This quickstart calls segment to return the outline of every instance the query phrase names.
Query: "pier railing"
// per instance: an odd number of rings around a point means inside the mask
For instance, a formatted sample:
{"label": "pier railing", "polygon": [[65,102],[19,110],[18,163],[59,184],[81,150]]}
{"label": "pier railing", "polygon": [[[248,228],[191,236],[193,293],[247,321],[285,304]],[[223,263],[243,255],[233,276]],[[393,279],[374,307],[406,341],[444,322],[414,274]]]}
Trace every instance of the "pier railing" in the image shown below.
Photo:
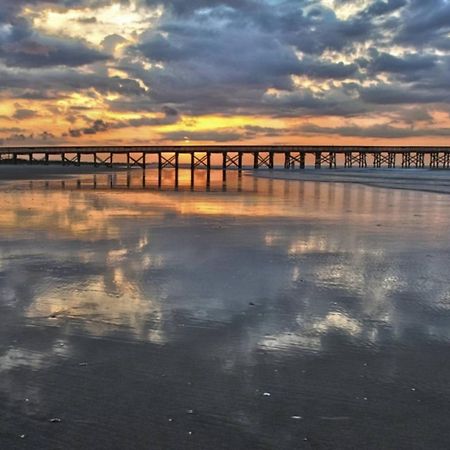
{"label": "pier railing", "polygon": [[303,169],[310,166],[318,169],[323,167],[332,168],[342,167],[375,168],[436,168],[450,169],[450,147],[374,146],[248,146],[219,145],[217,146],[69,146],[47,147],[0,147],[0,163],[54,164],[72,165],[91,164],[98,166],[111,167],[115,165],[125,165],[130,168],[156,166],[161,170],[168,168],[176,169],[187,166],[193,170],[220,167],[224,170],[235,168],[239,169],[248,168],[266,168],[271,169],[278,167]]}

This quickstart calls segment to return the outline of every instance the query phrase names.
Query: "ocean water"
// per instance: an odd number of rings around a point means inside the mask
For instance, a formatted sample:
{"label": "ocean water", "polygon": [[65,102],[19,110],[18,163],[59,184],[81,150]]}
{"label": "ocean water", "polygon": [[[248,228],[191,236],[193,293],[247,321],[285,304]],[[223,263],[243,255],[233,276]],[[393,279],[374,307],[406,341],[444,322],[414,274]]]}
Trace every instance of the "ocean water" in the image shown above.
{"label": "ocean water", "polygon": [[154,171],[117,172],[58,179],[13,182],[0,186],[0,448],[140,448],[251,449],[344,448],[437,449],[450,447],[450,358],[450,196],[408,189],[389,189],[352,183],[265,179],[230,171],[224,181],[222,171],[198,171],[192,180],[190,171],[180,170],[177,182],[173,170],[160,175]]}

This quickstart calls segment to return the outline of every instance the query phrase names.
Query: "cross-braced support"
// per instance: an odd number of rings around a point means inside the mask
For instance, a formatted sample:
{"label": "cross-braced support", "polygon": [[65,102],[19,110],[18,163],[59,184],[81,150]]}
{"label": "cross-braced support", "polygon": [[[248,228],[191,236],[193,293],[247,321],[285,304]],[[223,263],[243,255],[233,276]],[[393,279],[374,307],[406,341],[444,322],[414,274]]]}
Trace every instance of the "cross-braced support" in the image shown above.
{"label": "cross-braced support", "polygon": [[131,153],[127,153],[127,167],[129,168],[137,166],[138,167],[145,168],[146,162],[146,155],[147,154],[143,153],[138,157],[137,158],[133,157]]}
{"label": "cross-braced support", "polygon": [[274,165],[274,156],[273,152],[254,152],[254,169],[257,169],[262,167],[266,167],[270,169],[273,169]]}
{"label": "cross-braced support", "polygon": [[158,153],[158,165],[159,169],[168,168],[178,168],[178,153],[174,153],[167,157],[162,153]]}
{"label": "cross-braced support", "polygon": [[430,154],[430,168],[450,168],[450,153],[447,152],[443,153],[438,152],[434,152]]}
{"label": "cross-braced support", "polygon": [[285,163],[284,167],[287,168],[295,168],[297,162],[300,169],[304,169],[305,167],[305,153],[303,152],[298,153],[286,152],[285,155]]}
{"label": "cross-braced support", "polygon": [[350,168],[354,166],[352,165],[356,165],[360,168],[364,168],[367,167],[367,157],[366,153],[362,152],[357,152],[359,153],[354,154],[350,151],[351,152],[345,152],[345,156],[344,165],[345,168]]}
{"label": "cross-braced support", "polygon": [[67,156],[66,157],[67,153],[62,153],[61,156],[61,160],[63,165],[80,165],[81,157],[80,153],[72,154],[69,155],[71,156]]}
{"label": "cross-braced support", "polygon": [[[97,166],[101,166],[112,167],[113,163],[113,154],[111,153],[105,158],[100,157],[96,152],[94,155],[94,165]],[[78,166],[80,162],[81,161],[78,161]]]}
{"label": "cross-braced support", "polygon": [[388,153],[380,152],[374,152],[373,155],[373,167],[375,168],[379,168],[385,166],[389,168],[395,168],[396,163],[395,158],[395,153],[393,152],[386,152]]}
{"label": "cross-braced support", "polygon": [[403,152],[402,155],[402,167],[405,168],[415,167],[416,168],[424,168],[425,166],[424,157],[424,153],[420,152],[413,153],[411,152]]}
{"label": "cross-braced support", "polygon": [[315,155],[315,167],[316,169],[320,169],[323,163],[324,164],[328,164],[329,168],[336,168],[336,153],[334,152],[316,152]]}
{"label": "cross-braced support", "polygon": [[242,169],[242,153],[235,153],[223,152],[222,166],[223,170],[224,170],[231,167],[235,167],[239,169]]}
{"label": "cross-braced support", "polygon": [[208,152],[198,157],[196,153],[191,153],[191,169],[193,170],[197,168],[205,169],[210,170],[211,166],[211,153]]}

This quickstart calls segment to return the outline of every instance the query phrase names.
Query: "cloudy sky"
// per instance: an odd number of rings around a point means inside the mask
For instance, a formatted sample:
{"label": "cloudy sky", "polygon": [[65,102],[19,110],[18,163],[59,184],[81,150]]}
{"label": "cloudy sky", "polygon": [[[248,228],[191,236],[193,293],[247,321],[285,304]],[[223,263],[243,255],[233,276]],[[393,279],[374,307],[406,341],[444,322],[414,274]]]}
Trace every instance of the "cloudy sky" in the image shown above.
{"label": "cloudy sky", "polygon": [[0,0],[0,145],[108,144],[219,143],[339,143],[450,144],[450,0],[62,0]]}

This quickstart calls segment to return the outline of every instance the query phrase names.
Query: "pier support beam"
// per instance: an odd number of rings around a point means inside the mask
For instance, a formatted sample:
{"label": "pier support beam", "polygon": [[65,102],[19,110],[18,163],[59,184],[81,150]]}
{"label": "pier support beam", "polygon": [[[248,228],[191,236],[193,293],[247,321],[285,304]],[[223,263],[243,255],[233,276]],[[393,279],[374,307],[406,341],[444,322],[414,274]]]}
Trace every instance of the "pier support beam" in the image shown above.
{"label": "pier support beam", "polygon": [[354,155],[352,151],[347,151],[344,155],[344,167],[347,168],[351,168],[356,164],[359,168],[363,168],[367,167],[367,154],[363,152],[359,152],[355,154]]}
{"label": "pier support beam", "polygon": [[274,153],[272,152],[262,152],[256,151],[258,152],[254,152],[254,163],[253,165],[254,169],[258,169],[264,167],[271,169],[273,169],[274,165]]}
{"label": "pier support beam", "polygon": [[396,153],[394,152],[384,152],[378,151],[380,152],[374,152],[373,155],[373,167],[376,168],[386,167],[391,168],[395,168],[396,164],[396,160],[395,159]]}
{"label": "pier support beam", "polygon": [[412,167],[419,168],[425,168],[424,153],[420,152],[403,152],[402,155],[402,168],[408,168]]}
{"label": "pier support beam", "polygon": [[305,167],[305,153],[303,152],[296,153],[292,152],[286,152],[285,155],[285,168],[295,168],[297,162],[300,169],[304,169]]}
{"label": "pier support beam", "polygon": [[443,153],[439,152],[432,152],[430,156],[430,168],[436,169],[438,168],[442,168],[449,169],[450,167],[450,153],[448,152]]}
{"label": "pier support beam", "polygon": [[[100,165],[101,166],[112,167],[112,155],[111,153],[105,158],[100,158],[102,157],[98,156],[98,153],[95,153],[94,156],[94,165],[96,166]],[[78,155],[77,158],[77,165],[79,165],[78,162]]]}
{"label": "pier support beam", "polygon": [[159,169],[168,168],[178,168],[178,157],[179,153],[178,152],[169,154],[170,156],[166,157],[163,153],[158,153],[158,165]]}
{"label": "pier support beam", "polygon": [[191,153],[191,170],[193,170],[197,168],[200,168],[210,170],[211,168],[211,153],[207,152],[201,156],[197,156],[197,154],[195,153]]}
{"label": "pier support beam", "polygon": [[323,163],[327,164],[330,168],[336,168],[336,153],[334,152],[316,152],[315,155],[315,167],[316,169],[320,169]]}
{"label": "pier support beam", "polygon": [[228,168],[235,167],[239,169],[242,169],[243,165],[242,164],[242,157],[243,157],[242,153],[227,152],[223,152],[223,156],[222,167],[224,171]]}

